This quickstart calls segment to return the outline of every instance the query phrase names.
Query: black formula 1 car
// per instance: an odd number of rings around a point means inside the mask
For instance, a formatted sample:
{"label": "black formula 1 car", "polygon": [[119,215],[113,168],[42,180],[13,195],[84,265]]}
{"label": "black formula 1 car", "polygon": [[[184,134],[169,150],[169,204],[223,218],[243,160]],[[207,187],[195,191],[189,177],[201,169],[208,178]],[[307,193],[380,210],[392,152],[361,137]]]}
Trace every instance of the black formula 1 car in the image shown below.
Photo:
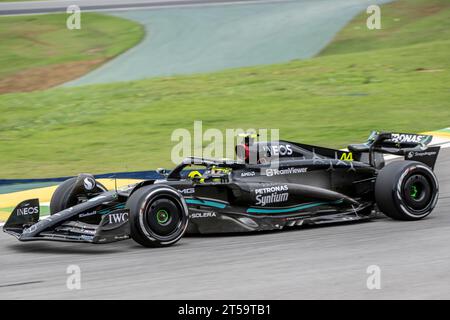
{"label": "black formula 1 car", "polygon": [[[39,200],[35,199],[22,202],[15,209],[3,229],[21,241],[44,240],[53,240],[98,243],[105,243],[131,238],[143,246],[152,247],[171,245],[179,240],[185,232],[196,233],[226,233],[271,230],[310,224],[321,224],[369,219],[379,210],[391,218],[401,220],[418,220],[427,216],[433,211],[438,199],[438,182],[433,170],[440,147],[427,147],[433,137],[425,135],[384,133],[373,132],[365,144],[350,145],[347,151],[336,150],[286,141],[272,142],[256,142],[253,136],[247,135],[242,143],[236,147],[237,160],[231,161],[188,158],[171,171],[161,171],[164,178],[157,180],[147,180],[122,189],[109,191],[89,174],[83,174],[65,181],[56,190],[50,202],[51,217],[39,221]],[[385,165],[384,154],[403,156],[405,160],[397,161]]]}

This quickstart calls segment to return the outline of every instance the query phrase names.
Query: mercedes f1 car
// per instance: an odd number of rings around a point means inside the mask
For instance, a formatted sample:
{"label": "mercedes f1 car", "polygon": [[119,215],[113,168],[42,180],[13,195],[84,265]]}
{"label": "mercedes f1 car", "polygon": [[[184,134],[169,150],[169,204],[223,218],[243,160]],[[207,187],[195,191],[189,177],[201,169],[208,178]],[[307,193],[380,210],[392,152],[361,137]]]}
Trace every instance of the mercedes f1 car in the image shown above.
{"label": "mercedes f1 car", "polygon": [[[428,146],[433,137],[425,135],[382,133],[373,132],[365,144],[349,145],[348,152],[286,141],[268,142],[256,142],[254,136],[247,135],[242,143],[236,147],[237,161],[188,158],[171,171],[162,171],[162,179],[144,181],[118,190],[108,190],[91,175],[83,174],[65,181],[56,190],[50,202],[51,217],[39,220],[39,199],[26,200],[17,206],[2,229],[22,241],[51,240],[97,243],[105,243],[131,238],[146,247],[168,246],[178,241],[186,233],[226,233],[271,230],[313,224],[322,224],[370,219],[379,211],[396,220],[418,220],[430,215],[438,200],[438,182],[433,170],[440,148]],[[385,165],[384,154],[403,156],[404,160],[392,162]]]}

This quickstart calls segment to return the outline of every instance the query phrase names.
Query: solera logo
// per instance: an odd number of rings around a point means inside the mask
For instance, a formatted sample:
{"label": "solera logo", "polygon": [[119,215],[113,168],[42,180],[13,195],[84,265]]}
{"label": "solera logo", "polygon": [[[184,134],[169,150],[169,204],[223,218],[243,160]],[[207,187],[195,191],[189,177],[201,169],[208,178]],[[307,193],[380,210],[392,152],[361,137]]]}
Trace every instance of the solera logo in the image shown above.
{"label": "solera logo", "polygon": [[66,23],[67,29],[72,30],[77,30],[81,29],[81,10],[79,6],[75,5],[71,5],[67,8],[66,13],[71,15],[67,18]]}
{"label": "solera logo", "polygon": [[367,14],[371,14],[367,19],[366,25],[369,30],[373,30],[377,29],[377,30],[381,29],[381,10],[379,6],[377,5],[370,5],[367,9]]}

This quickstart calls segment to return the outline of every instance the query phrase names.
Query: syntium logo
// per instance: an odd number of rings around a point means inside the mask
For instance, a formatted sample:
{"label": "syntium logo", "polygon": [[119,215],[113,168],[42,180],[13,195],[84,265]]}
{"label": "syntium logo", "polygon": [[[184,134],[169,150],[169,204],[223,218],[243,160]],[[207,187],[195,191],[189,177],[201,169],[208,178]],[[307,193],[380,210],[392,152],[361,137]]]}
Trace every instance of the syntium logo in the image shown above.
{"label": "syntium logo", "polygon": [[287,201],[289,196],[289,189],[288,185],[276,185],[274,186],[270,186],[263,188],[255,189],[256,199],[256,205],[264,206],[268,204],[283,202]]}
{"label": "syntium logo", "polygon": [[128,221],[129,214],[127,213],[129,212],[123,212],[119,213],[114,213],[109,215],[109,224],[123,223],[124,222]]}
{"label": "syntium logo", "polygon": [[262,195],[260,194],[256,196],[256,205],[259,205],[264,206],[268,204],[284,202],[288,201],[289,193],[285,192],[286,193],[274,193],[267,195]]}

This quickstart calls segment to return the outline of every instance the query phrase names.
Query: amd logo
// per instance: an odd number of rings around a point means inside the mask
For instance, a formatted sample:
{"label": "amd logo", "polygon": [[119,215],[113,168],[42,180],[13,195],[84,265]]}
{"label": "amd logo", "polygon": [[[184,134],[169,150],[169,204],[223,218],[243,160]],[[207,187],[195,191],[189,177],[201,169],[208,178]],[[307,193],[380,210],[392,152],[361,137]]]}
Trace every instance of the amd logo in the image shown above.
{"label": "amd logo", "polygon": [[241,177],[252,177],[256,175],[257,174],[253,171],[245,171],[247,172],[242,172],[241,175]]}

